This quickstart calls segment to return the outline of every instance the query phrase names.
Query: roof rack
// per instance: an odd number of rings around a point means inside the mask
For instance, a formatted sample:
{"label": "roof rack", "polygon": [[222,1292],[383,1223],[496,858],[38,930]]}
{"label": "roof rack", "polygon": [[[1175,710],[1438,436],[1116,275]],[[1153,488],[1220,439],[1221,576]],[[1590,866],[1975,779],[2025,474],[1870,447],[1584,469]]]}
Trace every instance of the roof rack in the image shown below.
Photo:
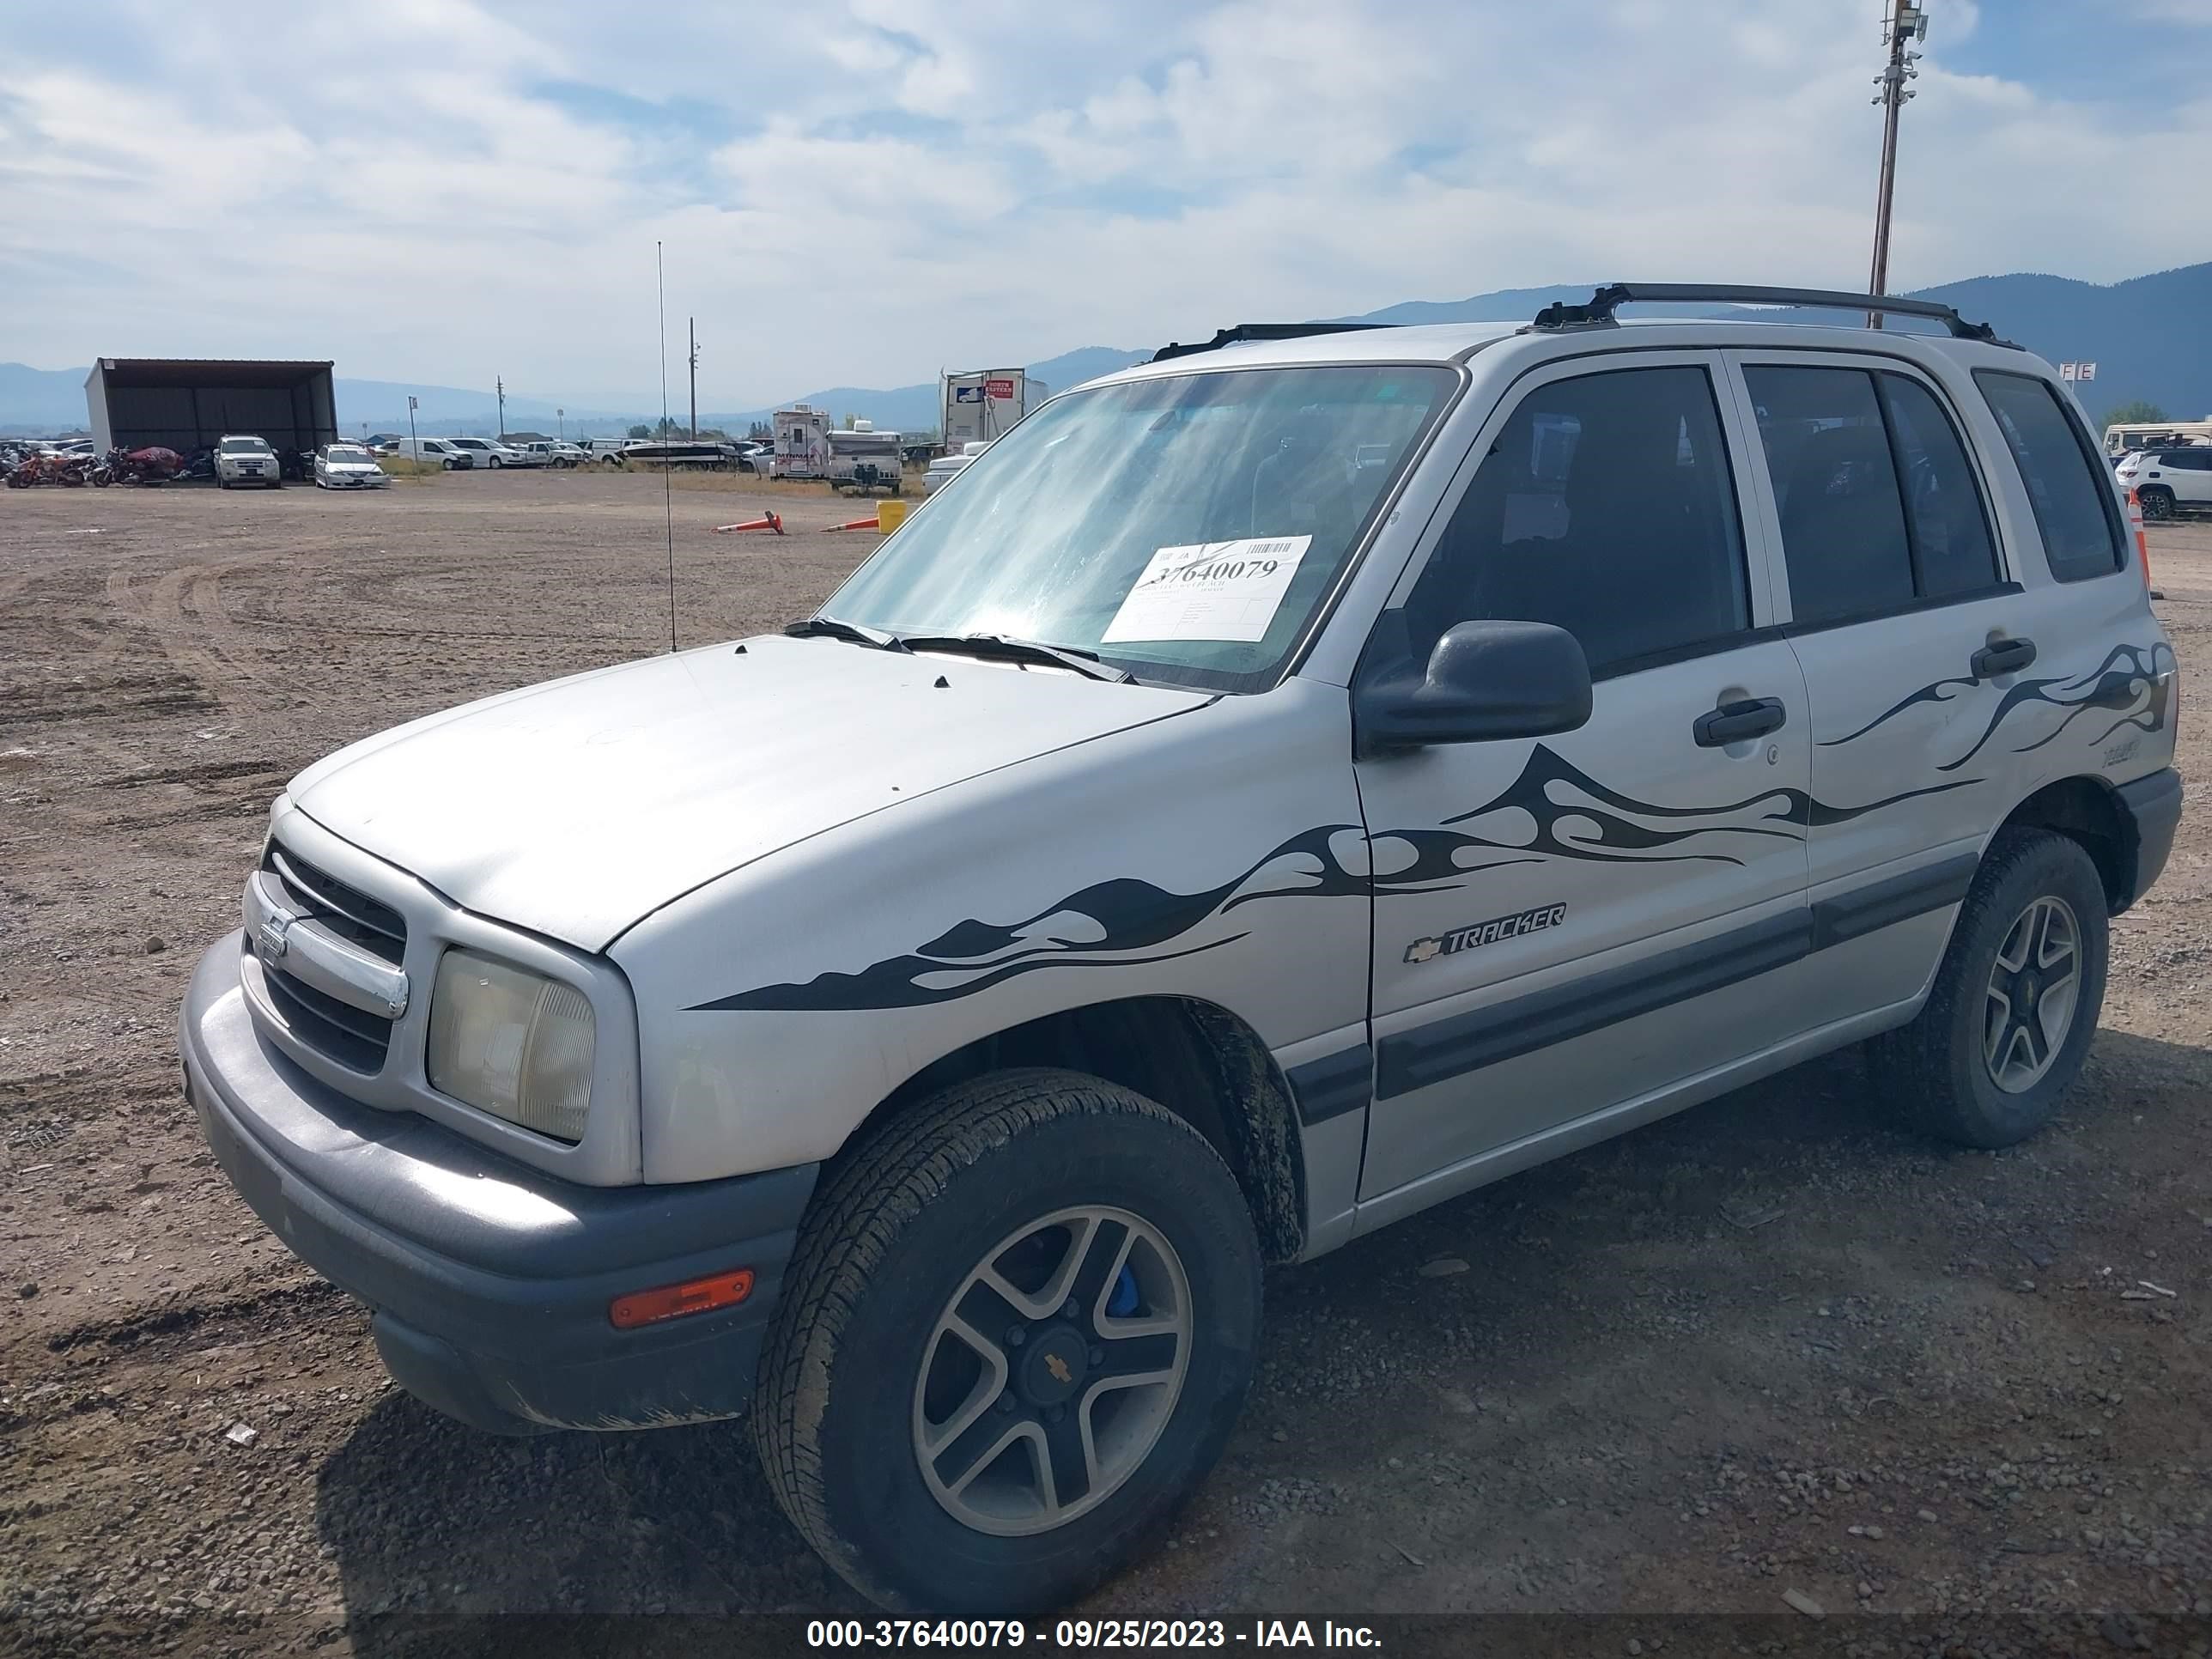
{"label": "roof rack", "polygon": [[1389,326],[1382,324],[1352,322],[1313,322],[1288,324],[1247,323],[1218,331],[1210,341],[1185,344],[1173,342],[1156,351],[1149,361],[1155,363],[1218,349],[1242,342],[1284,340],[1331,333],[1359,331]]}
{"label": "roof rack", "polygon": [[1941,321],[1953,337],[2019,349],[2013,343],[1999,339],[1989,325],[1966,321],[1952,307],[1935,301],[1831,290],[1729,284],[1613,283],[1598,289],[1589,301],[1581,305],[1554,303],[1540,310],[1530,326],[1543,330],[1614,324],[1617,307],[1630,302],[1718,302],[1748,305],[1811,307],[1926,318]]}

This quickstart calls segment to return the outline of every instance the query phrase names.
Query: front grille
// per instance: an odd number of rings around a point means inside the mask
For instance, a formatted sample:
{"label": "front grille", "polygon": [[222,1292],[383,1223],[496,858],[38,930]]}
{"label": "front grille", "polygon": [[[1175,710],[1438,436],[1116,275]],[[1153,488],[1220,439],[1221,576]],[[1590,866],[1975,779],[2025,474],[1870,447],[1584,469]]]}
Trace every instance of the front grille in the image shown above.
{"label": "front grille", "polygon": [[[297,854],[272,840],[262,868],[278,878],[287,907],[396,966],[402,965],[406,939],[406,921],[395,908],[306,862]],[[264,958],[261,963],[272,1003],[295,1039],[353,1070],[372,1074],[381,1071],[389,1046],[393,1021],[343,1003],[294,976]]]}

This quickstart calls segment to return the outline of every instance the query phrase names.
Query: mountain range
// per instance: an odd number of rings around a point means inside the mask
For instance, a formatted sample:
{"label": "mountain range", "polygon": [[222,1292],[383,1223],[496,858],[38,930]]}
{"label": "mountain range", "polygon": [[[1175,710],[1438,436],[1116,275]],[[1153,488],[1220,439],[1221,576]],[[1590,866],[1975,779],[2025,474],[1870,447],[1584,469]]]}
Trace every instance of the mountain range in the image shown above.
{"label": "mountain range", "polygon": [[[2212,418],[2212,261],[2103,285],[2034,273],[1980,276],[1914,292],[1912,297],[1939,300],[2051,361],[2096,362],[2096,382],[2081,389],[2083,403],[2094,421],[2124,402],[2150,401],[2174,419]],[[492,431],[497,417],[494,395],[471,389],[339,378],[334,386],[343,428],[404,429],[408,395],[417,398],[416,429],[428,435]],[[43,370],[0,362],[0,430],[59,430],[83,424],[86,369]],[[1450,301],[1407,301],[1340,320],[1392,324],[1526,320],[1548,302],[1587,299],[1594,283],[1500,290]],[[938,386],[931,381],[893,388],[829,386],[787,398],[906,432],[934,429],[939,421]],[[570,434],[609,433],[653,416],[643,403],[631,410],[569,408],[560,418],[553,398],[510,393],[505,404],[507,429],[550,427],[561,418]],[[1149,357],[1151,349],[1082,348],[1027,367],[1029,374],[1057,392]],[[738,432],[771,412],[764,409],[701,411],[701,423]],[[1744,314],[1738,307],[1671,307],[1705,317]]]}

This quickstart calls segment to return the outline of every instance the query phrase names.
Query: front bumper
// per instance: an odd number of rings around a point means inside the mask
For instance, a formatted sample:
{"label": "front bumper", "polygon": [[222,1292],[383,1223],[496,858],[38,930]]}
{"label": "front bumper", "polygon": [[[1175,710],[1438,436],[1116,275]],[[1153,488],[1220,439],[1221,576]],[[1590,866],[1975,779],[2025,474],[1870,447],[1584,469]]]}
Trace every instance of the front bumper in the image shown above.
{"label": "front bumper", "polygon": [[[416,1115],[360,1105],[311,1078],[259,1039],[240,982],[240,934],[210,946],[194,973],[179,1020],[185,1088],[215,1155],[248,1205],[304,1261],[370,1305],[377,1350],[397,1382],[434,1408],[482,1429],[507,1433],[653,1426],[732,1415],[744,1408],[817,1164],[696,1184],[583,1188],[527,1168]],[[753,1269],[755,1289],[738,1307],[625,1332],[608,1322],[614,1297],[739,1267]]]}

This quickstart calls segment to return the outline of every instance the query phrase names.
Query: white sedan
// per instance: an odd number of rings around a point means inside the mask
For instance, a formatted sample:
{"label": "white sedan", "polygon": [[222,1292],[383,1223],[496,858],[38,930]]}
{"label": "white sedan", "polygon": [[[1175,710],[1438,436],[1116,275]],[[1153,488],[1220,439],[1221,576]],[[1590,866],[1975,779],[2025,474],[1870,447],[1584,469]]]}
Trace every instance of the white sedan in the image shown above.
{"label": "white sedan", "polygon": [[496,470],[503,468],[547,465],[544,457],[531,457],[501,440],[471,437],[457,437],[447,441],[456,448],[471,455],[474,470]]}
{"label": "white sedan", "polygon": [[972,441],[964,443],[961,450],[936,457],[929,462],[922,483],[922,493],[926,495],[933,494],[948,482],[989,447],[989,441]]}
{"label": "white sedan", "polygon": [[329,444],[316,451],[313,469],[314,482],[319,489],[353,489],[388,486],[391,477],[378,464],[375,456],[364,446],[354,444]]}

